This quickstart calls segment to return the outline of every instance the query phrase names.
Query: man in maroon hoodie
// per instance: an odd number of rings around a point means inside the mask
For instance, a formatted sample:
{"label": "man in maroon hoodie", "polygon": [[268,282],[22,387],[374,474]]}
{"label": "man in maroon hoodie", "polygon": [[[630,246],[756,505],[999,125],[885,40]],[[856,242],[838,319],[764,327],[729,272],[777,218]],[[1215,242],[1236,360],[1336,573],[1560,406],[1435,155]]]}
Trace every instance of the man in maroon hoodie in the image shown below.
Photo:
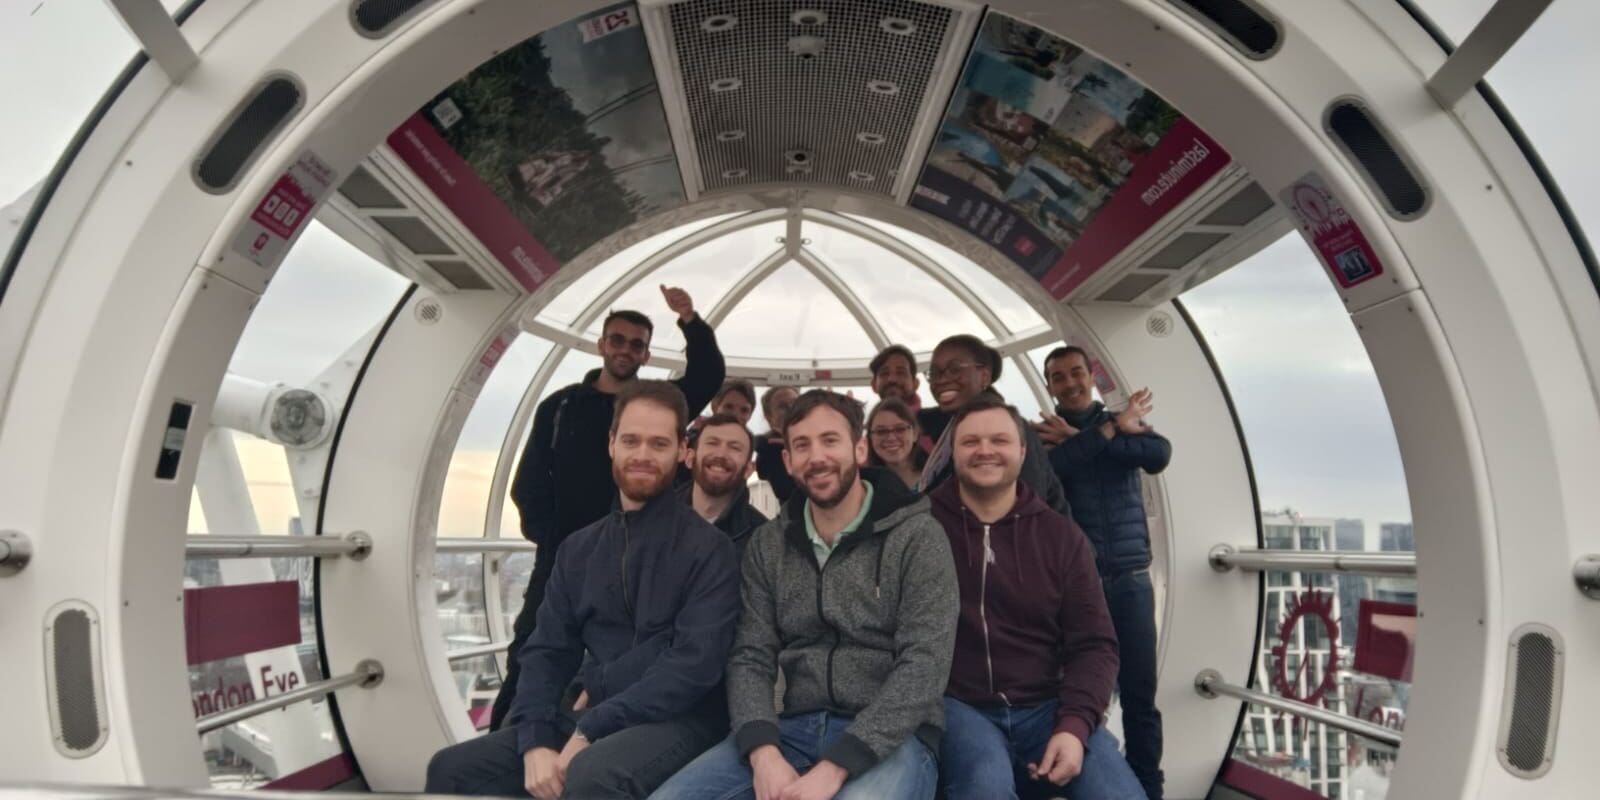
{"label": "man in maroon hoodie", "polygon": [[1116,739],[1100,725],[1119,669],[1117,643],[1089,543],[1076,524],[1052,510],[1018,479],[1023,459],[1023,419],[997,397],[981,395],[955,412],[951,422],[954,477],[931,492],[933,513],[951,540],[961,598],[954,659],[946,699],[946,729],[938,765],[950,800],[1044,796],[1067,795],[1076,800],[1143,800],[1145,793],[1119,751]]}

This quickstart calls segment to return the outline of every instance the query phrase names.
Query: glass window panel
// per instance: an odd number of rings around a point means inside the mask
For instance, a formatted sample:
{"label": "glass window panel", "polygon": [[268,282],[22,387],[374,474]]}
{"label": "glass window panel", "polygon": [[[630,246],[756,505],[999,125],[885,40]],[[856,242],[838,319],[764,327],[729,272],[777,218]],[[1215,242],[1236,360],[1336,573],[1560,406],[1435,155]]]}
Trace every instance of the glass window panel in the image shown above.
{"label": "glass window panel", "polygon": [[[656,325],[652,341],[653,349],[681,352],[686,342],[676,324],[676,317],[667,306],[660,290],[661,285],[681,287],[688,292],[702,315],[707,314],[744,274],[783,246],[776,240],[784,234],[784,223],[772,222],[723,236],[705,244],[664,265],[647,279],[631,287],[619,297],[613,308],[638,310],[650,317]],[[603,313],[586,331],[596,339],[602,331]],[[739,353],[726,343],[722,343],[728,353]]]}
{"label": "glass window panel", "polygon": [[718,339],[725,353],[742,357],[789,358],[860,358],[864,364],[877,352],[871,341],[842,303],[813,276],[801,267],[791,262],[780,268],[739,304],[718,329]]}
{"label": "glass window panel", "polygon": [[514,340],[488,378],[465,422],[449,467],[443,492],[437,531],[439,537],[483,537],[490,490],[503,439],[529,382],[552,345],[546,340],[523,333]]}
{"label": "glass window panel", "polygon": [[650,237],[624,249],[580,277],[549,302],[539,314],[540,318],[564,326],[572,325],[585,306],[604,290],[645,259],[681,238],[709,226],[737,215],[730,214],[712,217],[683,225]]}
{"label": "glass window panel", "polygon": [[314,219],[287,255],[248,322],[229,365],[229,372],[260,381],[305,385],[312,381],[358,340],[372,331],[387,318],[409,282],[380,264]]}
{"label": "glass window panel", "polygon": [[[297,588],[300,643],[189,665],[192,710],[196,718],[253,702],[323,678],[317,646],[312,558],[274,558],[250,560],[195,559],[185,563],[184,589],[197,589],[265,582],[293,582]],[[280,711],[236,723],[201,736],[201,745],[213,789],[243,789],[261,787],[341,756],[341,749],[324,699],[297,704]]]}
{"label": "glass window panel", "polygon": [[943,337],[959,333],[969,333],[990,341],[996,336],[982,322],[978,315],[926,273],[892,252],[851,234],[817,223],[807,223],[804,230],[811,250],[852,288],[871,311],[892,341],[905,345],[918,352],[931,350]]}
{"label": "glass window panel", "polygon": [[0,94],[11,108],[27,109],[28,124],[0,126],[0,207],[8,204],[43,179],[61,155],[63,149],[111,84],[139,50],[136,42],[106,4],[76,3],[0,2]]}
{"label": "glass window panel", "polygon": [[1026,331],[1044,325],[1045,321],[1023,297],[988,270],[951,249],[928,238],[905,229],[869,218],[851,215],[855,219],[877,228],[919,250],[950,271],[965,284],[1000,317],[1012,332]]}

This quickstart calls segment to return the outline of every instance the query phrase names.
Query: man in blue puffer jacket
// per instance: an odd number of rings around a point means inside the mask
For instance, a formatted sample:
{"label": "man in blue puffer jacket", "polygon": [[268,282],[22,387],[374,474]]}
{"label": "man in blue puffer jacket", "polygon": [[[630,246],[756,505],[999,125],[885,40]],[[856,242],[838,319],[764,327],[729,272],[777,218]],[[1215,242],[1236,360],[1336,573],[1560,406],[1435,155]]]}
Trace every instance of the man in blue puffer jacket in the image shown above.
{"label": "man in blue puffer jacket", "polygon": [[1094,377],[1087,353],[1077,346],[1055,348],[1045,359],[1044,370],[1051,394],[1058,400],[1057,416],[1039,425],[1041,439],[1054,445],[1049,459],[1069,499],[1072,516],[1091,541],[1119,644],[1120,666],[1118,677],[1127,759],[1151,800],[1161,800],[1163,778],[1160,766],[1162,747],[1161,715],[1155,706],[1157,634],[1154,617],[1154,594],[1150,574],[1151,552],[1139,471],[1155,474],[1166,468],[1171,456],[1170,442],[1150,429],[1143,418],[1152,408],[1148,389],[1133,394],[1126,409],[1114,415],[1093,397]]}

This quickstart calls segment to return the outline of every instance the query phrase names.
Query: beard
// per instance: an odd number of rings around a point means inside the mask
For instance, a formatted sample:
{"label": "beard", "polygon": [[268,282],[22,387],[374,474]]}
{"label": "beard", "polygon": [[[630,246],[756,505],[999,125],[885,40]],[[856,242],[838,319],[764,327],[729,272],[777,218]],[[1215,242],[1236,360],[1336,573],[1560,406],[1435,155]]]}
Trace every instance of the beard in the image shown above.
{"label": "beard", "polygon": [[[629,500],[639,503],[647,502],[661,494],[669,488],[673,477],[672,470],[663,471],[653,463],[649,465],[654,471],[653,475],[630,474],[624,470],[625,465],[613,461],[612,476],[615,484],[620,492]],[[643,462],[633,462],[641,466]]]}
{"label": "beard", "polygon": [[[710,497],[723,497],[732,494],[740,485],[744,469],[736,466],[729,459],[717,457],[708,457],[703,459],[697,459],[692,474],[695,484]],[[708,474],[708,469],[713,465],[727,469],[727,475],[722,478],[715,478]]]}
{"label": "beard", "polygon": [[805,474],[805,478],[831,472],[837,475],[838,485],[834,491],[824,496],[813,492],[807,480],[798,481],[801,491],[805,493],[809,501],[821,508],[829,509],[838,505],[856,482],[858,475],[858,469],[854,462],[836,467],[832,466],[809,469]]}
{"label": "beard", "polygon": [[634,379],[641,365],[636,361],[630,361],[623,357],[614,357],[605,359],[604,366],[605,371],[618,381],[628,381]]}

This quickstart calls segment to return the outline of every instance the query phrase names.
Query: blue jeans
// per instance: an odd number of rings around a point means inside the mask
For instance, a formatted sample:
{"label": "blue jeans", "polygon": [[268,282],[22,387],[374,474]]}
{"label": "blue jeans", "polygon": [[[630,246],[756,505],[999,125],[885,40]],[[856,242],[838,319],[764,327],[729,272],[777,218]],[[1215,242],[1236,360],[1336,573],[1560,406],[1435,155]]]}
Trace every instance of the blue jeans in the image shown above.
{"label": "blue jeans", "polygon": [[949,800],[983,798],[1054,797],[1064,795],[1075,800],[1146,800],[1140,783],[1119,752],[1116,738],[1102,727],[1097,727],[1086,744],[1081,772],[1063,788],[1029,778],[1027,764],[1039,764],[1054,730],[1058,700],[1031,707],[975,707],[949,697],[945,698],[946,730],[940,753],[940,770]]}
{"label": "blue jeans", "polygon": [[1163,774],[1160,768],[1163,744],[1161,715],[1155,705],[1157,682],[1157,633],[1155,625],[1153,588],[1150,572],[1146,569],[1102,577],[1107,605],[1119,643],[1120,666],[1118,681],[1127,760],[1151,800],[1163,800]]}
{"label": "blue jeans", "polygon": [[[913,737],[864,774],[850,778],[835,796],[836,800],[925,800],[933,795],[937,785],[937,769],[932,751]],[[740,756],[731,735],[685,767],[650,796],[651,800],[750,800],[755,797],[752,770],[745,758]],[[854,720],[849,717],[818,711],[782,717],[779,722],[782,754],[788,763],[802,776],[817,762],[821,755]]]}

